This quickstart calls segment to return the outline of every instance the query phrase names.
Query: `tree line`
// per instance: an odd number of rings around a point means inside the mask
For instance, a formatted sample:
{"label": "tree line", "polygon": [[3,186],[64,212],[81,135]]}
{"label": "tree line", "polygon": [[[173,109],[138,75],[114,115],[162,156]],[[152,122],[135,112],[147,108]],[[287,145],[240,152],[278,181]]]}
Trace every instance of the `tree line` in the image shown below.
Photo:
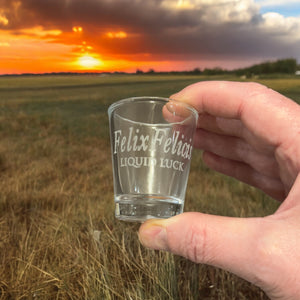
{"label": "tree line", "polygon": [[153,69],[148,70],[150,71],[144,72],[139,69],[136,70],[136,74],[161,74],[165,73],[174,74],[184,74],[207,75],[221,75],[230,74],[238,76],[242,76],[251,77],[256,75],[269,74],[281,73],[282,74],[295,74],[297,70],[300,70],[300,65],[297,65],[297,60],[293,58],[288,58],[286,59],[281,59],[274,61],[269,61],[258,64],[253,65],[249,67],[232,70],[228,70],[217,67],[215,68],[206,68],[202,70],[200,68],[196,68],[190,71],[181,71],[161,72],[157,72]]}

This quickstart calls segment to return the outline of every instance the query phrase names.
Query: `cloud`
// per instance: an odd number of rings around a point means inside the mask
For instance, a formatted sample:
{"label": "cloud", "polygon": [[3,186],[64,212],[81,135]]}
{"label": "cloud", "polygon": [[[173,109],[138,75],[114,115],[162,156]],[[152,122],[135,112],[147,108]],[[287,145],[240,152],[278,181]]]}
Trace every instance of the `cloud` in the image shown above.
{"label": "cloud", "polygon": [[283,35],[281,36],[287,35],[289,39],[290,38],[295,37],[293,38],[300,39],[300,18],[290,17],[286,18],[280,14],[279,13],[269,12],[271,13],[266,13],[262,15],[263,21],[262,25],[262,29],[264,29],[275,35]]}
{"label": "cloud", "polygon": [[0,47],[10,47],[10,44],[7,42],[0,42]]}
{"label": "cloud", "polygon": [[295,4],[298,4],[299,6],[299,0],[256,0],[257,3],[259,3],[259,5],[264,7],[273,6],[271,7],[278,6],[287,6]]}
{"label": "cloud", "polygon": [[4,11],[0,10],[0,25],[5,26],[7,26],[9,22],[4,13]]}
{"label": "cloud", "polygon": [[[260,6],[272,3],[282,4],[282,1],[266,0],[256,3],[252,0],[105,0],[11,0],[0,0],[0,7],[4,7],[0,15],[8,20],[8,24],[2,24],[0,18],[0,28],[17,33],[21,30],[40,27],[47,33],[62,32],[62,34],[52,35],[53,42],[69,44],[80,44],[85,39],[94,50],[104,56],[134,57],[144,55],[147,59],[168,60],[227,60],[235,60],[240,61],[247,60],[272,59],[282,57],[295,57],[300,59],[300,35],[300,18],[286,18],[279,14],[271,13],[264,14],[260,13]],[[83,28],[80,42],[78,36],[74,36],[73,27],[79,26]],[[120,32],[124,33],[122,38],[110,38]],[[45,33],[45,38],[50,36]]]}

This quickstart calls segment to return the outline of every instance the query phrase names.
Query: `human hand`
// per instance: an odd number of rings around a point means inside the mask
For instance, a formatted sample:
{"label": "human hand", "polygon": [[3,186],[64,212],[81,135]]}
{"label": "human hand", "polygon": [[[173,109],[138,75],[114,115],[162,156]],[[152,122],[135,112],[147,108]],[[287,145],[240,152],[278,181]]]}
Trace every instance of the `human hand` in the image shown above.
{"label": "human hand", "polygon": [[283,202],[274,215],[262,218],[233,218],[207,215],[199,213],[185,213],[166,220],[149,220],[142,225],[139,232],[141,242],[149,248],[167,250],[196,262],[210,264],[227,270],[261,287],[273,299],[300,299],[300,221],[300,176],[298,176],[300,168],[300,106],[291,100],[270,89],[255,83],[217,82],[202,82],[189,86],[170,98],[185,102],[195,107],[199,113],[198,129],[195,135],[195,147],[203,149],[203,160],[209,167],[259,188],[271,196]]}

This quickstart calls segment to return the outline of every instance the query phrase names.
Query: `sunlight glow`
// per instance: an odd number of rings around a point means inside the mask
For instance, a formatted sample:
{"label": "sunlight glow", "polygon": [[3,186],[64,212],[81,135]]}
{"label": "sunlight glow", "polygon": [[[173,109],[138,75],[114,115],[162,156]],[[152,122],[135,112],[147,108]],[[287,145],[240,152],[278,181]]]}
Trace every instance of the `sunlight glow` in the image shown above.
{"label": "sunlight glow", "polygon": [[37,27],[29,28],[28,28],[20,30],[21,33],[28,36],[44,37],[51,36],[58,36],[62,34],[62,31],[57,29],[50,30],[46,30],[41,26],[35,26]]}
{"label": "sunlight glow", "polygon": [[81,52],[88,52],[88,50],[93,50],[93,47],[89,45],[88,45],[86,41],[84,41],[83,40],[82,45],[77,46],[79,47]]}
{"label": "sunlight glow", "polygon": [[0,47],[10,47],[10,44],[7,42],[0,42]]}
{"label": "sunlight glow", "polygon": [[105,35],[107,35],[107,37],[112,38],[118,38],[120,39],[127,38],[127,33],[122,31],[118,31],[120,32],[109,32]]}
{"label": "sunlight glow", "polygon": [[8,20],[5,16],[0,14],[0,24],[4,25],[4,26],[8,25],[9,21]]}
{"label": "sunlight glow", "polygon": [[176,4],[177,8],[184,9],[190,9],[194,8],[194,5],[189,2],[191,1],[185,0],[178,0],[177,5]]}
{"label": "sunlight glow", "polygon": [[71,29],[74,31],[72,32],[79,33],[83,32],[83,28],[79,26],[75,26]]}
{"label": "sunlight glow", "polygon": [[84,68],[91,69],[95,68],[103,64],[103,62],[101,60],[96,58],[89,55],[82,55],[78,60],[78,65],[79,65]]}

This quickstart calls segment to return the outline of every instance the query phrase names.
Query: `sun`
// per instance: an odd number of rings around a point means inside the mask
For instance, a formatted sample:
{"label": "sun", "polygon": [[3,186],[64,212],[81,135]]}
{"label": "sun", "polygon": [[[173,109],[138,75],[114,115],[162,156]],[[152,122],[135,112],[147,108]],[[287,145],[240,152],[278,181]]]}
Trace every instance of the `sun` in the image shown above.
{"label": "sun", "polygon": [[85,54],[79,58],[77,63],[82,67],[88,69],[92,69],[101,66],[103,63],[100,59],[93,57],[89,55]]}

